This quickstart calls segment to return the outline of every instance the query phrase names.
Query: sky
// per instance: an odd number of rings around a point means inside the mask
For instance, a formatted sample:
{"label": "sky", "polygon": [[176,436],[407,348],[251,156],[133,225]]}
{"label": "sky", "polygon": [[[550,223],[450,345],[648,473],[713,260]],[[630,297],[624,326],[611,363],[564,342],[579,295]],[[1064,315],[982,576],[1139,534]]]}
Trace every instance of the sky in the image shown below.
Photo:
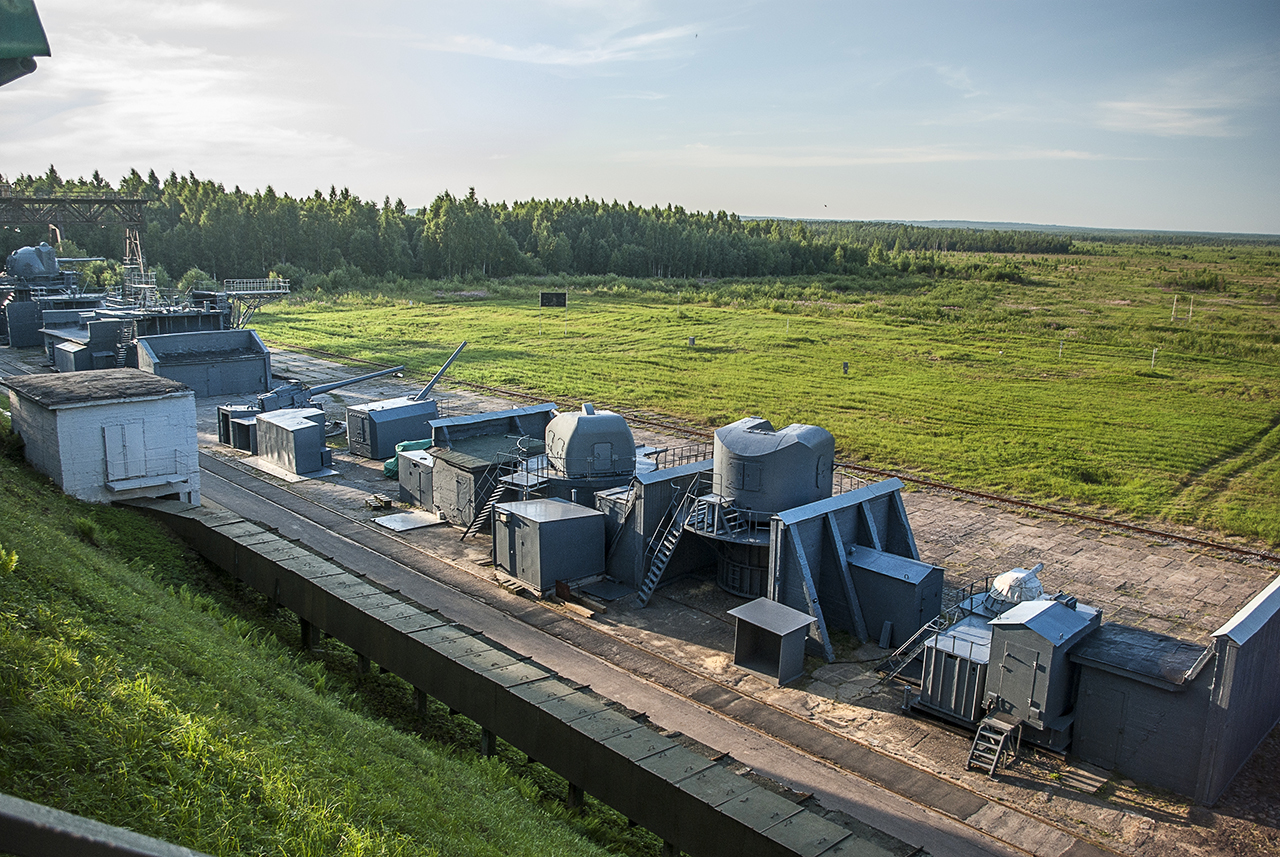
{"label": "sky", "polygon": [[233,186],[301,195],[336,184],[368,199],[398,198],[417,208],[446,190],[492,201],[580,197],[755,216],[859,220],[972,220],[1119,228],[1280,234],[1280,2],[1162,0],[1054,3],[1033,0],[778,2],[676,0],[540,0],[445,2],[430,0],[35,0],[52,49],[35,73],[0,88],[0,176],[43,172],[53,163],[64,178],[99,172],[113,182],[130,170],[189,173]]}

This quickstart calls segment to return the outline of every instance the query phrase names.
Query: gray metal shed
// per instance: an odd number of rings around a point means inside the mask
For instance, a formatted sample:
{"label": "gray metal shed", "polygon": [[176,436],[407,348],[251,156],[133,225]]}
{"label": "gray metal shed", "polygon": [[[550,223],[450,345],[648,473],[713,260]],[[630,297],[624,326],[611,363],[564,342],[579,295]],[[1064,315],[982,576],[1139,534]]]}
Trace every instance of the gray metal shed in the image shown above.
{"label": "gray metal shed", "polygon": [[[920,628],[940,615],[943,583],[942,569],[916,559],[889,553],[859,545],[852,545],[848,551],[848,561],[862,614],[871,637],[886,641],[891,648],[902,644]],[[890,626],[886,635],[885,625]]]}
{"label": "gray metal shed", "polygon": [[137,344],[137,364],[139,369],[182,382],[195,391],[197,398],[264,393],[269,387],[271,379],[270,353],[254,330],[248,329],[206,330],[139,337]]}
{"label": "gray metal shed", "polygon": [[1089,635],[1072,650],[1069,659],[1080,667],[1072,752],[1081,759],[1104,768],[1122,771],[1126,776],[1186,794],[1195,794],[1200,766],[1187,758],[1190,751],[1197,757],[1204,740],[1212,682],[1212,670],[1203,669],[1212,660],[1212,649],[1167,636],[1110,622]]}
{"label": "gray metal shed", "polygon": [[570,581],[603,574],[604,568],[604,514],[565,500],[550,498],[496,504],[494,508],[493,551],[495,566],[541,594],[553,590],[557,581]]}
{"label": "gray metal shed", "polygon": [[402,502],[411,502],[428,509],[433,506],[433,474],[435,459],[429,450],[405,450],[397,452],[399,495]]}
{"label": "gray metal shed", "polygon": [[735,640],[734,665],[779,686],[784,685],[802,676],[806,631],[814,619],[807,614],[763,597],[726,612],[735,618]]}
{"label": "gray metal shed", "polygon": [[395,398],[348,406],[346,412],[349,445],[352,454],[374,459],[385,460],[396,456],[396,445],[402,442],[429,438],[433,432],[430,423],[439,413],[437,401],[431,398],[419,400],[412,396],[404,396]]}
{"label": "gray metal shed", "polygon": [[325,443],[325,414],[323,410],[312,408],[284,409],[260,414],[256,417],[258,452],[264,460],[291,473],[306,475],[321,472],[332,465],[331,452]]}
{"label": "gray metal shed", "polygon": [[992,629],[985,617],[971,614],[928,640],[924,652],[921,692],[915,704],[942,716],[971,726],[985,715],[982,706],[989,666]]}
{"label": "gray metal shed", "polygon": [[1070,740],[1072,697],[1074,685],[1074,668],[1068,659],[1071,648],[1100,625],[1101,613],[1094,608],[1079,604],[1073,607],[1056,600],[1024,601],[990,622],[992,629],[991,662],[986,681],[986,702],[997,713],[1026,724],[1031,731],[1023,731],[1028,740],[1061,750]]}

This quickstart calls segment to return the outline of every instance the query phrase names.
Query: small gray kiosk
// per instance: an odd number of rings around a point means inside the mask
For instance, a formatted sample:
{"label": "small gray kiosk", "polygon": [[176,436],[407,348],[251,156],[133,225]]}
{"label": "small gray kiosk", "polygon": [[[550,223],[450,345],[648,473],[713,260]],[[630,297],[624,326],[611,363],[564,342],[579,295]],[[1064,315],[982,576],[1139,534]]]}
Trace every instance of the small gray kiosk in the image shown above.
{"label": "small gray kiosk", "polygon": [[558,581],[569,581],[604,574],[604,513],[565,500],[550,498],[496,504],[494,508],[493,545],[495,567],[518,580],[539,594],[550,592]]}
{"label": "small gray kiosk", "polygon": [[734,665],[780,687],[802,676],[806,632],[813,619],[807,614],[766,598],[762,597],[727,612],[735,618],[735,640]]}

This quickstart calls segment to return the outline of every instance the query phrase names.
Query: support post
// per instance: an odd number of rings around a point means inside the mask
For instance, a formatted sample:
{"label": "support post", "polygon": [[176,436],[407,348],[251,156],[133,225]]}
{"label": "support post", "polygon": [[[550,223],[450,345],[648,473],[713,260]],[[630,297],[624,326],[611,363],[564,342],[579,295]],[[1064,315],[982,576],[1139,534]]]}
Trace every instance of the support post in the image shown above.
{"label": "support post", "polygon": [[428,698],[426,693],[420,689],[415,687],[413,690],[413,700],[416,713],[421,716],[427,714],[428,702]]}
{"label": "support post", "polygon": [[569,809],[576,809],[582,807],[585,801],[585,794],[582,788],[571,783],[568,783],[568,790],[566,804]]}
{"label": "support post", "polygon": [[849,606],[854,631],[860,642],[868,642],[869,636],[856,591],[849,569],[848,556],[838,528],[834,512],[827,512],[826,519],[837,558],[837,569]]}
{"label": "support post", "polygon": [[299,617],[300,633],[300,645],[303,650],[312,650],[319,644],[320,638],[319,629],[307,620]]}
{"label": "support post", "polygon": [[816,586],[808,563],[798,539],[794,534],[791,540],[799,565],[804,594],[809,608],[808,612],[813,616],[826,660],[831,664],[834,660],[834,652],[819,601]]}
{"label": "support post", "polygon": [[371,660],[367,656],[357,653],[357,672],[362,675],[367,675],[371,673],[372,669]]}
{"label": "support post", "polygon": [[491,757],[495,755],[497,751],[496,744],[496,735],[489,729],[482,727],[480,739],[480,754],[484,757]]}

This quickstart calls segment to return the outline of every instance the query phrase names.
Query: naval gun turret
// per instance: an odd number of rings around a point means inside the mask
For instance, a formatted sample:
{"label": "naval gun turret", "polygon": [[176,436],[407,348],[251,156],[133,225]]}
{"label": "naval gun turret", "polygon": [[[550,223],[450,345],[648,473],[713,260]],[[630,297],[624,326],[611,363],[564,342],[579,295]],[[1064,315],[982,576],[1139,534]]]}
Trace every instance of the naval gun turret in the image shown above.
{"label": "naval gun turret", "polygon": [[310,408],[312,396],[321,394],[360,382],[386,376],[403,370],[405,366],[398,366],[393,368],[382,370],[353,378],[312,386],[297,380],[290,380],[285,384],[257,397],[257,411],[266,412],[289,408]]}
{"label": "naval gun turret", "polygon": [[415,395],[408,395],[350,406],[346,410],[347,431],[350,451],[354,455],[381,460],[395,459],[396,445],[406,441],[422,440],[432,436],[429,421],[439,416],[438,402],[429,396],[434,387],[468,344],[463,341],[424,388]]}

